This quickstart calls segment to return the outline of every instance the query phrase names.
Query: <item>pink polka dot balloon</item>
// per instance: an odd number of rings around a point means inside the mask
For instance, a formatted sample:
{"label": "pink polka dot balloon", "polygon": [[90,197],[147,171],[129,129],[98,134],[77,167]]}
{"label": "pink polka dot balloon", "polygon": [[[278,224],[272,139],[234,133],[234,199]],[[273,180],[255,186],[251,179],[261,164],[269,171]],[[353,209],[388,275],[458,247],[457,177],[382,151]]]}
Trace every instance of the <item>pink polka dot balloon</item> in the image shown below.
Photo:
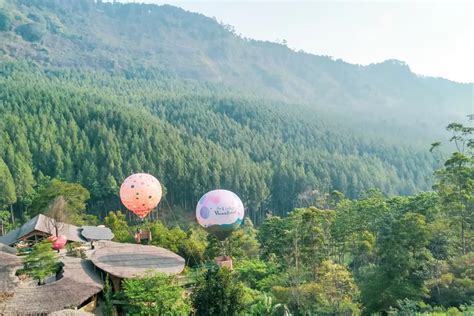
{"label": "pink polka dot balloon", "polygon": [[162,190],[160,182],[156,178],[149,174],[143,173],[138,173],[132,175],[125,179],[120,188],[120,198],[125,207],[138,216],[138,217],[143,218],[152,210],[157,206],[161,199],[162,195]]}
{"label": "pink polka dot balloon", "polygon": [[59,250],[63,248],[66,244],[67,242],[67,238],[65,235],[61,235],[56,238],[55,237],[53,241],[52,248],[55,250]]}

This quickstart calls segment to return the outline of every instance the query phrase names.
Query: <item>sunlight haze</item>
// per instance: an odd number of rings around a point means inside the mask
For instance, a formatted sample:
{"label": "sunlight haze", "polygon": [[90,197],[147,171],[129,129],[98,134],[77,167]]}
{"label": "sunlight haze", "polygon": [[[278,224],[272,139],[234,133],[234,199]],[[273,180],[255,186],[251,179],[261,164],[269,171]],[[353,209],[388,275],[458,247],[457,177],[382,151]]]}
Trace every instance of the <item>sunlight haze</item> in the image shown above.
{"label": "sunlight haze", "polygon": [[175,1],[171,2],[159,1],[144,1],[150,3],[175,5],[187,10],[214,17],[220,22],[234,26],[237,34],[258,40],[279,41],[286,40],[289,47],[296,50],[302,50],[319,55],[326,55],[352,63],[365,65],[391,59],[397,59],[406,62],[415,73],[428,76],[441,77],[460,82],[474,82],[474,48],[473,13],[474,7],[472,2],[409,1],[393,2],[342,2],[338,1],[330,2],[315,1],[311,2],[233,1]]}

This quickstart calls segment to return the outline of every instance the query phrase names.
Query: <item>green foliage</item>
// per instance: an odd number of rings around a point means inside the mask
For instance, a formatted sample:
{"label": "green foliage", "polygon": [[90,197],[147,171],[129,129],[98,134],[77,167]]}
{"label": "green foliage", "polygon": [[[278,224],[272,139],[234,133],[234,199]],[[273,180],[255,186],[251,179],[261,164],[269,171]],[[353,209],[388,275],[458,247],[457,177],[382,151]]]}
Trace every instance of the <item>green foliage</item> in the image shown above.
{"label": "green foliage", "polygon": [[98,226],[100,221],[96,215],[88,214],[84,214],[80,217],[82,217],[82,225],[97,226]]}
{"label": "green foliage", "polygon": [[433,305],[452,306],[460,306],[464,303],[474,301],[474,253],[471,252],[463,256],[455,258],[450,262],[442,262],[438,263],[437,270],[435,276],[430,282],[430,301]]}
{"label": "green foliage", "polygon": [[9,211],[4,211],[0,210],[0,221],[3,225],[4,231],[5,233],[17,227],[13,224],[11,222],[11,215]]}
{"label": "green foliage", "polygon": [[234,256],[241,258],[243,257],[248,258],[258,258],[260,250],[260,245],[257,239],[257,231],[254,226],[250,218],[246,217],[242,226],[231,235],[230,241],[232,244],[232,248],[241,250],[239,254],[234,253]]}
{"label": "green foliage", "polygon": [[[37,21],[47,21],[46,26],[51,33],[61,32],[61,36],[45,36],[41,41],[46,53],[34,54],[34,48],[15,38],[11,45],[4,44],[0,48],[6,50],[5,59],[17,59],[21,56],[31,56],[34,62],[50,64],[54,67],[69,65],[113,72],[123,69],[129,79],[139,78],[151,81],[156,80],[163,74],[204,83],[215,91],[232,91],[236,94],[258,95],[266,98],[306,104],[311,106],[288,104],[292,113],[301,112],[310,119],[309,114],[314,113],[319,117],[329,112],[328,121],[338,122],[334,129],[340,130],[352,125],[357,129],[373,129],[375,134],[407,142],[422,138],[431,139],[448,117],[459,119],[472,108],[472,86],[436,78],[427,78],[414,75],[405,63],[395,60],[364,66],[354,65],[326,56],[318,56],[302,52],[296,52],[282,44],[252,40],[238,36],[232,27],[220,24],[216,20],[172,6],[159,6],[147,4],[100,1],[43,1],[24,0],[20,1],[8,1],[16,15],[32,18]],[[373,174],[363,172],[364,176],[352,176],[349,170],[362,171],[363,165],[360,169],[338,168],[336,174],[343,171],[345,177],[337,177],[343,183],[375,181]],[[340,150],[346,146],[329,142],[333,150]],[[247,125],[258,130],[259,118]],[[293,129],[284,134],[287,139],[294,137]],[[392,176],[403,168],[385,171]],[[249,148],[259,148],[260,143],[256,140]],[[403,187],[410,188],[413,183],[400,183]],[[416,160],[409,159],[405,164],[409,166]],[[392,160],[398,160],[397,155],[387,156]],[[375,151],[384,150],[377,145]],[[215,131],[215,137],[222,131]],[[145,98],[146,94],[136,93]],[[327,125],[326,121],[317,125]],[[303,208],[309,205],[296,205]],[[348,193],[344,188],[338,190]],[[374,151],[367,151],[371,156]],[[201,115],[200,120],[207,119]]]}
{"label": "green foliage", "polygon": [[215,257],[223,255],[229,255],[236,259],[245,258],[254,258],[258,257],[259,251],[259,243],[257,239],[257,232],[250,219],[246,218],[243,225],[238,229],[232,232],[232,234],[223,241],[218,240],[216,237],[210,234],[207,237],[207,246],[203,256],[209,260],[213,260]]}
{"label": "green foliage", "polygon": [[457,149],[445,163],[444,168],[436,172],[435,176],[437,181],[434,187],[440,195],[444,205],[447,209],[447,213],[453,221],[453,224],[459,227],[459,251],[462,255],[473,250],[474,236],[471,232],[474,224],[474,127],[466,127],[460,124],[453,123],[448,126],[448,130],[454,132],[451,141],[455,142]]}
{"label": "green foliage", "polygon": [[151,244],[166,248],[174,252],[178,252],[181,244],[187,236],[185,232],[181,229],[179,227],[175,227],[170,229],[164,225],[161,221],[156,221],[151,223],[148,228],[151,232],[153,237]]}
{"label": "green foliage", "polygon": [[332,314],[349,314],[353,315],[358,314],[360,308],[357,302],[359,295],[359,291],[350,272],[343,266],[325,259],[318,268],[316,274],[317,285],[318,283],[321,287],[320,302],[319,301],[318,313]]}
{"label": "green foliage", "polygon": [[276,216],[269,216],[262,224],[259,229],[258,234],[258,239],[262,247],[262,259],[269,260],[273,256],[275,256],[279,262],[285,262],[285,258],[287,253],[291,250],[289,243],[288,232],[292,229],[289,221]]}
{"label": "green foliage", "polygon": [[330,255],[331,247],[331,224],[334,218],[334,211],[328,210],[320,210],[314,207],[303,209],[295,209],[287,218],[269,217],[261,226],[258,233],[258,239],[262,245],[262,258],[267,260],[274,256],[279,263],[285,267],[294,267],[297,269],[303,268],[310,273],[314,273],[315,269],[322,261],[322,260]]}
{"label": "green foliage", "polygon": [[413,315],[417,315],[421,314],[421,306],[420,302],[413,301],[406,298],[402,300],[398,300],[397,303],[396,308],[392,307],[388,313],[389,315],[394,316]]}
{"label": "green foliage", "polygon": [[11,26],[11,20],[9,14],[4,10],[0,8],[0,32],[5,31],[9,31]]}
{"label": "green foliage", "polygon": [[428,291],[426,282],[429,278],[430,274],[427,267],[432,257],[427,248],[429,243],[430,235],[424,216],[419,214],[408,212],[399,216],[387,217],[379,236],[377,255],[380,263],[368,267],[362,274],[361,279],[362,301],[369,312],[386,311],[392,306],[396,306],[397,300],[406,298],[417,301],[427,297]]}
{"label": "green foliage", "polygon": [[56,197],[61,196],[64,198],[67,203],[66,211],[69,219],[73,224],[81,225],[85,222],[84,217],[84,212],[86,208],[86,203],[90,196],[89,191],[77,183],[68,183],[57,179],[53,179],[45,186],[39,189],[38,193],[35,197],[30,210],[30,215],[33,216],[45,212],[50,204]]}
{"label": "green foliage", "polygon": [[71,242],[66,244],[67,254],[67,255],[71,256],[85,259],[86,258],[86,254],[84,249],[83,248],[83,243],[77,242]]}
{"label": "green foliage", "polygon": [[297,209],[292,212],[288,218],[293,229],[291,232],[292,244],[295,248],[293,249],[295,254],[294,259],[298,261],[295,265],[300,264],[312,270],[319,266],[324,259],[330,256],[331,246],[331,240],[330,229],[335,215],[334,211],[328,210],[320,210],[314,207],[303,209]]}
{"label": "green foliage", "polygon": [[113,240],[119,242],[133,242],[133,237],[128,226],[125,216],[121,211],[114,212],[110,211],[104,219],[104,225],[109,228],[113,232],[114,236]]}
{"label": "green foliage", "polygon": [[417,189],[429,188],[431,182],[427,176],[433,171],[434,158],[424,153],[373,141],[368,135],[355,135],[329,126],[317,115],[301,114],[289,106],[244,95],[237,96],[224,90],[218,93],[212,88],[201,84],[182,82],[162,74],[155,80],[145,80],[138,77],[142,72],[107,73],[73,69],[45,69],[19,63],[2,65],[0,72],[0,97],[3,103],[0,109],[0,152],[13,177],[19,201],[13,207],[20,218],[30,203],[29,197],[35,181],[39,183],[45,176],[83,185],[91,194],[88,210],[104,218],[107,211],[119,207],[118,184],[132,172],[144,171],[154,174],[167,188],[163,203],[189,210],[205,191],[217,187],[224,187],[237,193],[244,200],[249,216],[255,224],[261,224],[268,209],[275,215],[284,216],[295,207],[307,203],[301,196],[336,189],[345,192],[348,198],[354,198],[369,188],[380,187],[388,194],[409,193]]}
{"label": "green foliage", "polygon": [[[367,313],[385,311],[397,306],[398,302],[405,299],[430,307],[423,301],[446,306],[461,304],[470,300],[471,283],[467,282],[466,273],[458,272],[456,277],[442,260],[452,257],[454,241],[446,210],[437,193],[423,193],[409,197],[388,198],[373,190],[360,200],[343,200],[338,203],[335,212],[318,210],[313,208],[296,210],[286,218],[269,216],[259,228],[258,236],[262,246],[262,258],[269,260],[277,259],[279,270],[276,274],[271,274],[262,280],[274,278],[272,292],[278,302],[287,305],[290,311],[296,313],[313,312],[317,309],[317,314],[331,313],[328,303],[329,298],[324,298],[326,294],[334,298],[329,287],[321,291],[321,264],[330,258],[348,266],[355,276],[361,291],[361,298]],[[348,309],[360,310],[356,294],[351,300]],[[250,281],[249,285],[255,287],[255,278],[250,274],[246,278]],[[263,267],[246,263],[258,273]],[[417,306],[420,313],[429,309]],[[235,268],[240,271],[243,267],[237,263]],[[329,278],[327,285],[336,283]],[[352,280],[350,272],[347,277]],[[444,296],[445,302],[439,299]]]}
{"label": "green foliage", "polygon": [[273,297],[264,293],[259,294],[246,309],[249,315],[261,316],[282,315],[289,314],[288,308],[283,304],[275,303]]}
{"label": "green foliage", "polygon": [[271,290],[278,302],[283,303],[289,307],[290,311],[303,315],[357,315],[360,311],[360,307],[357,302],[359,291],[353,279],[351,274],[345,267],[327,260],[322,262],[318,268],[317,275],[314,282],[309,282],[294,286],[276,286]]}
{"label": "green foliage", "polygon": [[244,309],[244,287],[237,279],[236,275],[226,268],[219,268],[215,266],[208,269],[204,275],[199,279],[193,291],[192,298],[194,307],[197,315],[223,315],[230,316],[237,315]]}
{"label": "green foliage", "polygon": [[203,229],[196,227],[191,227],[186,233],[187,237],[183,240],[181,242],[179,246],[179,254],[185,258],[187,266],[193,267],[199,265],[205,261],[205,255],[204,255],[207,245],[206,237],[206,233]]}
{"label": "green foliage", "polygon": [[204,260],[204,253],[207,245],[206,234],[202,229],[198,228],[192,227],[186,232],[178,227],[168,228],[160,221],[156,221],[148,225],[153,237],[151,244],[166,248],[179,254],[184,257],[188,265],[193,266],[201,264]]}
{"label": "green foliage", "polygon": [[29,23],[18,26],[15,30],[15,32],[21,36],[24,40],[31,42],[36,42],[40,41],[45,34],[45,30],[43,25],[38,23]]}
{"label": "green foliage", "polygon": [[190,311],[190,306],[184,297],[184,291],[180,286],[176,284],[174,277],[163,274],[158,274],[154,275],[149,275],[141,278],[129,279],[123,281],[123,290],[126,298],[129,305],[127,310],[127,314],[134,315],[188,315]]}
{"label": "green foliage", "polygon": [[12,176],[8,167],[0,157],[0,207],[6,207],[11,205],[16,202],[17,198],[15,188],[15,184]]}
{"label": "green foliage", "polygon": [[274,263],[267,263],[261,260],[257,259],[245,259],[241,260],[237,260],[235,266],[235,270],[237,274],[240,281],[244,283],[249,287],[253,289],[262,289],[261,283],[266,284],[262,280],[264,281],[271,275],[278,272]]}
{"label": "green foliage", "polygon": [[459,308],[455,307],[451,307],[445,308],[441,306],[435,306],[434,308],[422,302],[418,302],[412,301],[408,299],[403,299],[405,300],[400,300],[396,303],[398,304],[396,308],[391,308],[387,314],[390,316],[405,316],[409,315],[426,316],[470,316],[474,314],[474,309],[471,304],[470,306],[464,305],[460,306]]}
{"label": "green foliage", "polygon": [[113,314],[114,308],[112,300],[113,299],[113,295],[112,288],[109,276],[109,274],[106,274],[106,278],[104,284],[103,294],[104,298],[104,315],[107,316],[112,316]]}
{"label": "green foliage", "polygon": [[60,268],[60,263],[56,254],[52,249],[51,242],[47,240],[45,240],[38,243],[34,246],[32,250],[26,257],[24,261],[24,271],[29,275],[35,279],[38,280],[39,284],[43,284],[46,277],[50,276],[58,272]]}
{"label": "green foliage", "polygon": [[390,211],[390,207],[386,200],[386,197],[379,191],[370,191],[365,197],[358,200],[343,200],[337,205],[334,223],[331,228],[332,237],[337,241],[338,249],[337,256],[342,263],[347,253],[351,256],[353,269],[357,272],[360,267],[373,262],[374,247],[375,237],[382,226],[386,216]]}
{"label": "green foliage", "polygon": [[[12,1],[0,11],[0,30],[12,28],[1,13],[34,21],[14,29],[30,44],[9,33],[0,31],[0,210],[11,206],[13,219],[44,212],[57,196],[64,195],[75,216],[74,223],[97,223],[94,216],[103,217],[118,241],[132,241],[124,213],[106,213],[119,207],[118,186],[129,173],[143,171],[156,175],[166,188],[161,208],[183,210],[179,217],[193,208],[204,191],[218,187],[231,189],[243,198],[248,217],[259,226],[257,231],[248,221],[225,242],[226,252],[234,257],[235,273],[221,270],[210,271],[197,283],[198,312],[206,314],[208,305],[217,314],[270,313],[358,314],[358,291],[366,312],[429,313],[431,308],[425,304],[441,305],[431,311],[456,315],[472,300],[473,186],[472,128],[455,123],[449,126],[457,150],[436,174],[435,192],[399,197],[431,188],[430,174],[437,166],[439,142],[433,143],[432,156],[422,147],[413,146],[420,138],[418,130],[431,137],[430,128],[472,106],[472,86],[414,76],[404,64],[394,61],[359,68],[323,57],[293,52],[281,45],[241,39],[229,28],[209,19],[169,6],[78,1],[58,1],[22,0],[20,5]],[[160,222],[152,223],[153,243],[179,253],[194,268],[222,253],[222,245],[198,227],[170,228]],[[165,279],[131,283],[131,313],[157,313],[157,306],[170,304],[144,290],[171,286]],[[378,130],[385,140],[369,135]],[[312,105],[291,103],[296,98]],[[250,53],[258,63],[248,64]],[[84,215],[86,200],[91,214]],[[400,129],[416,121],[416,127]],[[32,56],[25,62],[18,56]],[[185,215],[178,223],[189,221]],[[291,65],[280,60],[293,60]]]}

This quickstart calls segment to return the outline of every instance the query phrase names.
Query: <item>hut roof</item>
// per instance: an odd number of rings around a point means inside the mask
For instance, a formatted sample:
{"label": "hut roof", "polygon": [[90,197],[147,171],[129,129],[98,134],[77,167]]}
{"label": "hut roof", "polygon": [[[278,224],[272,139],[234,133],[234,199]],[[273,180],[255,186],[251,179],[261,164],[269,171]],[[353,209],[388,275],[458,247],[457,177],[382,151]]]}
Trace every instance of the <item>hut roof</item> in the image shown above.
{"label": "hut roof", "polygon": [[[55,220],[42,214],[39,214],[28,221],[23,225],[21,227],[9,232],[5,235],[0,237],[0,243],[8,245],[12,245],[16,243],[19,239],[35,231],[39,231],[48,234],[55,234],[54,226]],[[58,225],[60,235],[65,235],[69,241],[76,241],[81,242],[85,241],[81,237],[78,227],[70,224],[63,223],[60,225]]]}
{"label": "hut roof", "polygon": [[[21,259],[15,255],[0,251],[0,292],[9,292],[16,287],[17,279],[14,274],[15,268],[21,266]],[[0,316],[2,310],[0,304]]]}
{"label": "hut roof", "polygon": [[81,304],[94,295],[100,292],[103,288],[103,284],[98,275],[93,270],[94,268],[90,261],[72,257],[66,257],[63,259],[64,267],[64,272],[63,277],[59,280],[42,286],[16,287],[12,290],[13,296],[0,305],[0,311],[7,314],[34,315],[52,312],[62,310],[66,308],[75,307]]}
{"label": "hut roof", "polygon": [[86,239],[89,240],[111,240],[114,236],[114,235],[110,229],[106,227],[87,226],[83,226],[81,231],[81,235]]}
{"label": "hut roof", "polygon": [[49,314],[49,316],[92,316],[95,314],[83,311],[68,309],[64,309],[66,310],[57,311]]}
{"label": "hut roof", "polygon": [[11,254],[15,254],[17,253],[17,249],[13,247],[11,247],[2,243],[0,243],[0,252],[5,252]]}
{"label": "hut roof", "polygon": [[90,259],[96,266],[110,274],[120,278],[129,278],[141,276],[150,271],[155,272],[159,272],[171,274],[177,274],[183,271],[185,263],[184,259],[178,255],[166,249],[154,246],[149,246],[138,244],[110,242],[103,242],[101,247],[95,250]]}
{"label": "hut roof", "polygon": [[17,266],[21,265],[21,261],[20,257],[16,256],[16,255],[0,251],[0,268],[8,266]]}

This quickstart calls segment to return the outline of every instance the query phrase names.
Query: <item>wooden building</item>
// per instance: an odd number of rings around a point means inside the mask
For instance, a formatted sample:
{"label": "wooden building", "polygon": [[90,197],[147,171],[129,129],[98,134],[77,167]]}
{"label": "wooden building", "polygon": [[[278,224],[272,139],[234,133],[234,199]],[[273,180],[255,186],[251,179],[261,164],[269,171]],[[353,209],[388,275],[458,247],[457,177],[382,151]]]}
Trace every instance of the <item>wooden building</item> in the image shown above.
{"label": "wooden building", "polygon": [[97,250],[92,254],[91,259],[95,266],[99,268],[103,271],[109,274],[113,286],[116,291],[121,288],[121,280],[141,276],[147,273],[159,272],[170,274],[179,274],[184,270],[185,260],[178,255],[166,249],[160,247],[137,244],[110,242],[100,242]]}
{"label": "wooden building", "polygon": [[0,237],[0,243],[10,246],[14,246],[20,242],[34,243],[55,234],[57,229],[58,235],[65,235],[68,241],[79,242],[85,242],[85,239],[81,235],[79,227],[69,224],[57,222],[53,219],[42,214],[39,214],[28,221],[20,227],[7,233],[6,235]]}

